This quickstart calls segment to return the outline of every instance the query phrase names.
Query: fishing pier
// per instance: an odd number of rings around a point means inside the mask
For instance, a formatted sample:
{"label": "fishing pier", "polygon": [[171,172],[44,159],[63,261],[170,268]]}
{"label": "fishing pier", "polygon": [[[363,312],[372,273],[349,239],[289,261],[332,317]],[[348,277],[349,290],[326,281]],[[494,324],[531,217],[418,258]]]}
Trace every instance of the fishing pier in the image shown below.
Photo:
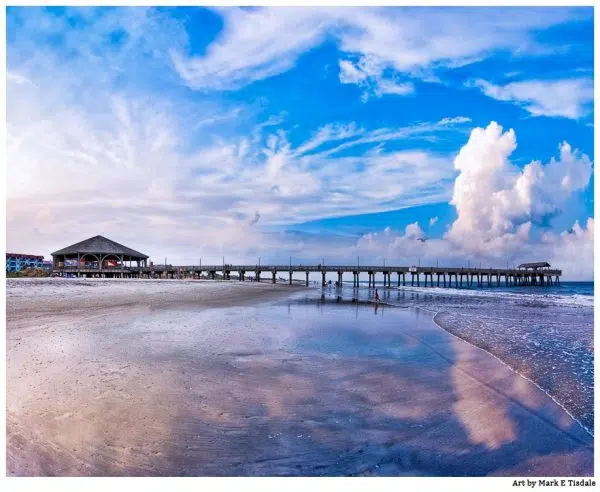
{"label": "fishing pier", "polygon": [[234,277],[239,281],[270,281],[276,284],[279,274],[287,274],[289,285],[293,284],[293,275],[304,274],[305,285],[309,286],[309,274],[314,273],[320,274],[322,286],[327,284],[326,278],[327,274],[333,274],[337,279],[337,285],[343,285],[344,275],[351,276],[353,287],[359,287],[360,274],[367,275],[369,287],[374,287],[376,274],[382,275],[384,288],[405,286],[470,287],[476,286],[481,287],[524,285],[552,285],[560,283],[561,270],[546,269],[541,270],[461,268],[433,267],[380,266],[306,265],[250,265],[166,266],[143,267],[138,271],[138,275],[167,278],[200,278],[204,275],[211,279],[219,278],[230,281]]}
{"label": "fishing pier", "polygon": [[175,266],[167,264],[153,265],[148,256],[101,236],[96,236],[53,253],[53,274],[60,276],[115,278],[149,278],[198,279],[202,278],[259,282],[263,280],[277,283],[279,274],[287,274],[291,286],[295,275],[302,275],[304,283],[308,286],[310,273],[320,275],[321,285],[326,285],[326,274],[337,276],[336,284],[341,286],[351,273],[354,288],[360,286],[360,277],[368,276],[368,287],[374,287],[377,274],[383,275],[383,288],[391,288],[393,282],[396,286],[481,287],[528,285],[554,285],[560,283],[561,270],[553,269],[547,262],[525,263],[513,269],[406,266],[314,265],[278,265],[244,264],[236,265],[224,263],[220,265],[195,265]]}

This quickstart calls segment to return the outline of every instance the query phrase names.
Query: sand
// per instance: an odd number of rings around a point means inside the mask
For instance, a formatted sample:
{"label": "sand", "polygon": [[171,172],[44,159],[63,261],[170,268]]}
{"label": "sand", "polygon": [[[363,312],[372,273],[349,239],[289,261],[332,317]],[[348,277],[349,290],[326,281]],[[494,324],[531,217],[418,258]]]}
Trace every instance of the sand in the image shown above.
{"label": "sand", "polygon": [[151,281],[33,280],[7,281],[7,474],[22,476],[208,476],[231,475],[436,475],[581,476],[593,474],[593,438],[548,396],[487,353],[445,332],[432,321],[431,313],[409,310],[374,318],[371,306],[356,306],[356,321],[352,306],[319,305],[320,311],[291,303],[286,306],[254,307],[257,303],[280,301],[301,288],[284,285],[228,282]]}

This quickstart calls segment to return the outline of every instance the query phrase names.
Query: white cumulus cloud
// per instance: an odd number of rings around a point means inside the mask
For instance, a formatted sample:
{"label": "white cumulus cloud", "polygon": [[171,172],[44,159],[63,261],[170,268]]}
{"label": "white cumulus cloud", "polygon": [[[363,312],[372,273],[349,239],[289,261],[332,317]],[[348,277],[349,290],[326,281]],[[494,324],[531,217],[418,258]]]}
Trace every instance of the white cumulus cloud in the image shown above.
{"label": "white cumulus cloud", "polygon": [[560,212],[565,201],[571,193],[582,189],[588,184],[592,170],[592,163],[586,155],[572,149],[566,142],[560,145],[560,159],[552,159],[546,166],[535,160],[520,170],[510,162],[509,158],[517,145],[515,133],[512,129],[506,132],[497,123],[493,122],[486,128],[474,128],[467,143],[463,146],[455,160],[455,167],[460,173],[456,179],[451,203],[456,207],[458,217],[447,234],[449,239],[470,245],[471,249],[479,251],[500,251],[527,239],[532,223],[540,222],[549,216]]}

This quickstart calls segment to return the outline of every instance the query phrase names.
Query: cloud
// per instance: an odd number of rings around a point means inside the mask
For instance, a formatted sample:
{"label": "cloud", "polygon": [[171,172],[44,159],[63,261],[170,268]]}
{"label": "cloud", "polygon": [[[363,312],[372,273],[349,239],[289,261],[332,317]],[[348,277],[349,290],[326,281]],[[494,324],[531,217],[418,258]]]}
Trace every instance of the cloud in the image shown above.
{"label": "cloud", "polygon": [[174,65],[179,74],[191,88],[206,90],[229,90],[282,73],[293,67],[299,56],[322,42],[332,19],[327,10],[299,8],[255,8],[251,9],[231,8],[223,8],[217,10],[222,17],[224,26],[218,38],[208,48],[204,56],[186,56],[183,51],[174,49],[171,54]]}
{"label": "cloud", "polygon": [[[386,210],[449,199],[449,186],[455,174],[449,154],[422,150],[422,143],[439,132],[462,132],[462,127],[424,123],[400,128],[366,129],[352,122],[328,123],[303,140],[282,131],[285,114],[262,115],[250,105],[229,104],[212,96],[190,98],[173,88],[163,55],[154,52],[154,28],[160,20],[146,9],[139,26],[149,28],[138,32],[127,8],[119,19],[115,10],[92,11],[88,18],[77,9],[77,20],[87,27],[74,31],[68,41],[52,43],[51,48],[36,51],[28,40],[35,39],[47,47],[49,32],[62,32],[58,25],[40,33],[32,29],[51,13],[42,10],[16,41],[8,45],[9,73],[18,74],[7,82],[7,241],[14,249],[53,251],[58,237],[74,241],[101,233],[126,244],[139,245],[148,255],[162,257],[166,251],[174,258],[196,247],[205,254],[227,252],[241,255],[258,250],[297,248],[297,238],[265,235],[264,228],[276,224],[288,224],[326,217]],[[403,151],[389,151],[383,145],[388,142],[413,138]],[[124,25],[130,33],[116,46],[111,40]],[[141,80],[137,77],[151,68],[159,71],[153,78]],[[103,42],[110,50],[110,56],[98,57]],[[358,151],[341,155],[341,145]],[[160,91],[147,87],[160,78]]]}
{"label": "cloud", "polygon": [[[455,160],[455,166],[459,173],[455,180],[453,196],[451,202],[456,208],[457,217],[443,237],[419,241],[424,235],[417,223],[409,224],[402,234],[387,228],[381,233],[373,232],[362,236],[350,250],[357,254],[368,255],[413,265],[418,260],[431,264],[439,263],[451,266],[462,266],[468,258],[472,262],[496,267],[528,261],[546,261],[563,270],[566,278],[573,280],[590,280],[593,275],[593,243],[594,221],[590,216],[584,228],[577,221],[572,228],[559,234],[542,227],[538,238],[532,233],[537,224],[543,224],[547,218],[561,213],[568,198],[587,187],[591,179],[592,163],[589,158],[564,142],[559,147],[559,159],[551,158],[547,165],[535,160],[520,170],[510,162],[509,157],[516,148],[515,131],[505,131],[496,123],[492,121],[487,128],[474,128],[468,141],[460,150]],[[430,219],[430,226],[438,221],[435,217]]]}
{"label": "cloud", "polygon": [[[344,252],[350,255],[360,255],[362,259],[380,265],[385,257],[388,264],[415,265],[435,265],[457,267],[480,264],[485,267],[504,268],[507,264],[512,267],[524,261],[547,261],[556,268],[562,269],[564,280],[593,280],[593,247],[594,219],[589,217],[585,227],[581,227],[577,221],[571,230],[559,233],[545,232],[539,241],[530,241],[528,226],[520,239],[513,242],[510,248],[505,249],[501,256],[490,250],[473,251],[466,243],[458,243],[445,238],[430,238],[426,241],[419,241],[423,236],[417,224],[409,224],[404,231],[396,231],[388,227],[380,232],[371,232],[360,237],[354,244],[346,245]],[[324,251],[328,251],[326,245],[321,245]]]}
{"label": "cloud", "polygon": [[406,95],[413,93],[415,89],[413,83],[409,81],[402,82],[398,80],[398,76],[388,77],[383,77],[383,69],[374,65],[369,63],[367,58],[362,58],[358,64],[354,64],[348,60],[340,60],[339,64],[340,68],[339,79],[342,84],[355,84],[363,89],[363,94],[361,98],[365,103],[371,96],[380,97],[387,94]]}
{"label": "cloud", "polygon": [[429,225],[430,227],[432,226],[438,222],[438,217],[436,216],[432,217],[431,217],[429,221]]}
{"label": "cloud", "polygon": [[[438,121],[416,123],[401,127],[369,128],[354,122],[329,122],[309,134],[285,128],[286,114],[267,115],[255,104],[231,104],[213,94],[207,96],[185,90],[164,46],[173,44],[183,53],[188,37],[180,24],[152,9],[69,9],[67,22],[46,10],[17,9],[19,14],[10,16],[11,32],[20,31],[7,46],[7,244],[12,249],[47,253],[62,245],[101,233],[161,259],[167,252],[173,264],[201,256],[220,259],[223,252],[240,260],[281,250],[300,256],[312,249],[339,258],[367,247],[400,257],[444,258],[457,262],[466,257],[452,237],[419,241],[423,231],[417,222],[397,233],[390,229],[359,244],[327,237],[309,238],[283,233],[267,233],[268,227],[330,217],[384,211],[451,200],[453,182],[458,214],[455,232],[474,230],[482,223],[481,235],[474,235],[472,255],[500,259],[504,252],[527,252],[536,223],[561,212],[566,197],[578,193],[589,181],[590,159],[563,142],[559,158],[544,165],[534,162],[520,170],[507,161],[517,141],[500,131],[483,138],[489,128],[475,131],[461,152],[460,168],[454,168],[452,153],[428,150],[431,141],[465,135],[471,120],[465,116],[446,117]],[[343,38],[341,21],[331,27],[328,14],[319,14],[330,28],[294,48],[291,39],[267,54],[259,71],[254,70],[253,58],[263,45],[249,43],[257,32],[247,32],[245,59],[202,74],[201,70],[192,74],[198,88],[223,87],[222,75],[238,86],[293,66],[295,58],[323,34]],[[558,261],[591,240],[589,221],[586,228],[576,226],[572,235],[544,235],[543,243]],[[455,179],[459,173],[462,183],[482,184],[499,210],[481,218],[485,208],[471,207],[469,202],[483,203],[479,197],[457,192]],[[215,57],[225,59],[229,41],[240,34],[227,31],[227,23],[214,48]],[[395,80],[393,71],[377,68],[369,77]],[[234,30],[255,27],[252,16],[246,26],[237,23]],[[347,52],[360,67],[360,54]],[[289,18],[290,34],[299,26]]]}
{"label": "cloud", "polygon": [[510,163],[509,157],[516,148],[516,138],[513,129],[506,132],[497,123],[493,122],[486,128],[474,128],[468,141],[461,149],[455,160],[455,167],[460,173],[456,178],[451,203],[456,207],[457,217],[447,234],[448,239],[467,244],[471,250],[499,253],[527,240],[532,223],[540,223],[550,216],[560,213],[563,205],[570,194],[586,187],[591,177],[592,163],[586,155],[572,149],[566,142],[560,145],[560,160],[553,159],[546,165],[533,161],[520,170]]}
{"label": "cloud", "polygon": [[424,235],[423,231],[420,227],[418,222],[414,222],[406,226],[405,231],[404,237],[408,239],[423,239]]}
{"label": "cloud", "polygon": [[363,128],[359,128],[356,123],[352,122],[353,123],[345,124],[333,123],[322,126],[311,139],[304,143],[295,150],[295,154],[299,156],[310,152],[326,144],[343,140],[348,140],[357,137],[359,137],[367,133]]}
{"label": "cloud", "polygon": [[441,125],[452,125],[456,124],[469,123],[473,120],[470,118],[463,116],[458,116],[456,117],[446,117],[439,121],[438,124]]}
{"label": "cloud", "polygon": [[383,144],[387,142],[417,140],[431,142],[447,132],[464,132],[466,128],[464,124],[470,122],[469,118],[461,117],[445,118],[437,122],[421,122],[406,127],[396,128],[380,128],[370,131],[356,128],[356,124],[344,126],[335,125],[336,130],[331,130],[330,125],[326,125],[306,144],[310,150],[336,141],[347,140],[326,148],[322,148],[318,155],[329,156],[359,146],[367,144]]}
{"label": "cloud", "polygon": [[570,231],[565,231],[558,235],[550,233],[544,234],[542,238],[543,247],[551,264],[556,265],[564,269],[569,278],[576,280],[593,280],[594,248],[594,219],[590,217],[587,220],[585,227],[581,227],[577,220]]}
{"label": "cloud", "polygon": [[593,96],[593,79],[565,79],[563,80],[538,80],[514,82],[504,86],[495,85],[483,80],[477,80],[468,84],[480,88],[488,96],[497,100],[513,102],[521,106],[527,111],[534,116],[562,117],[572,119],[577,119],[587,115],[592,110]]}
{"label": "cloud", "polygon": [[263,8],[243,9],[219,8],[225,26],[203,55],[186,54],[184,48],[173,50],[171,54],[176,70],[189,87],[200,90],[215,90],[232,89],[277,75],[292,68],[300,56],[327,40],[335,41],[340,51],[340,82],[360,85],[367,89],[362,95],[408,94],[414,89],[405,76],[431,81],[436,79],[434,72],[440,69],[459,67],[485,58],[500,51],[518,52],[520,56],[539,53],[543,47],[534,38],[534,31],[575,19],[591,17],[589,11],[573,9],[520,9],[518,17],[508,9],[452,8],[442,9],[404,8]]}
{"label": "cloud", "polygon": [[29,78],[25,77],[24,76],[17,73],[7,72],[6,75],[6,81],[10,83],[15,83],[20,85],[27,84],[33,84]]}

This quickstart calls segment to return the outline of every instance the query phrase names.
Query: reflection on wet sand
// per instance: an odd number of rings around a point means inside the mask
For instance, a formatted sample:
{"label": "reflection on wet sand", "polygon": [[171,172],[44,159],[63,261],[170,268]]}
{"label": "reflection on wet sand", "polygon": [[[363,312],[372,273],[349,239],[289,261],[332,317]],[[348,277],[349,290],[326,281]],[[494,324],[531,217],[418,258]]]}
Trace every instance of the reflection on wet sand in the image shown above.
{"label": "reflection on wet sand", "polygon": [[[195,311],[177,308],[159,310],[121,309],[119,317],[84,319],[80,315],[68,322],[49,319],[34,337],[9,328],[7,472],[17,475],[541,475],[592,475],[592,439],[545,394],[492,357],[436,327],[428,313],[373,305],[318,302]],[[59,350],[70,344],[77,347],[64,358]]]}

